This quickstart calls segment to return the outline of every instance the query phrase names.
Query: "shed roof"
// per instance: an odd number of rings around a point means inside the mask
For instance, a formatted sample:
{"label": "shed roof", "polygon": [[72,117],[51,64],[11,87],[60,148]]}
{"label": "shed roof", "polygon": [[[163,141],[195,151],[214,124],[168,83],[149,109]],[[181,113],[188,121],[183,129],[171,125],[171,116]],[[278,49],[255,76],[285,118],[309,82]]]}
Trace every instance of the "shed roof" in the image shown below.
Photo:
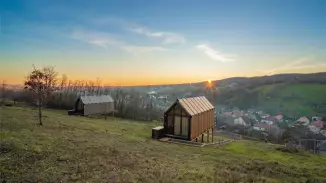
{"label": "shed roof", "polygon": [[101,95],[99,96],[82,96],[80,97],[81,101],[85,104],[89,104],[102,103],[107,103],[114,102],[114,101],[110,95]]}
{"label": "shed roof", "polygon": [[[192,116],[200,113],[205,112],[209,110],[214,109],[214,106],[203,96],[199,96],[201,97],[197,97],[187,98],[177,99],[176,103],[178,103],[185,109],[188,114]],[[173,105],[168,109],[169,111],[170,109]]]}

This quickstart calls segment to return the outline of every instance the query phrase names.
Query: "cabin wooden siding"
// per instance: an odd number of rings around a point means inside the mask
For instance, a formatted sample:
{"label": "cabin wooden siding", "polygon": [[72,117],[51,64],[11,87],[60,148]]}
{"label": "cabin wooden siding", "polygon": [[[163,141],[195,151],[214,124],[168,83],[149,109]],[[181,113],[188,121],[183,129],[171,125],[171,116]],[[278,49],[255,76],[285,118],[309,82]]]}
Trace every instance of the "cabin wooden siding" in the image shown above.
{"label": "cabin wooden siding", "polygon": [[198,137],[203,133],[206,132],[213,127],[214,123],[214,108],[212,104],[204,97],[196,97],[192,98],[179,99],[165,112],[164,117],[164,132],[168,135],[174,136],[178,138],[189,140],[193,140]]}
{"label": "cabin wooden siding", "polygon": [[210,110],[196,115],[191,117],[191,136],[190,140],[192,140],[198,137],[203,133],[212,128],[214,124],[214,110]]}
{"label": "cabin wooden siding", "polygon": [[78,112],[82,113],[82,115],[86,116],[96,114],[106,114],[111,112],[114,111],[114,101],[111,96],[107,95],[102,95],[100,96],[82,96],[78,98],[76,102],[75,107],[76,112]]}

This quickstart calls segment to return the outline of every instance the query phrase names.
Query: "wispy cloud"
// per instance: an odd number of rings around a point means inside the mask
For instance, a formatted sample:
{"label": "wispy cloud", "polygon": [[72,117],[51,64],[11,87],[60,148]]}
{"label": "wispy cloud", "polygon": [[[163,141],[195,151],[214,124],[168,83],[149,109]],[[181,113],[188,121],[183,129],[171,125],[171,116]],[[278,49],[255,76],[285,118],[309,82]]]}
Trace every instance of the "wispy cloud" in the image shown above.
{"label": "wispy cloud", "polygon": [[144,53],[155,52],[168,51],[168,49],[162,47],[146,46],[122,46],[122,49],[126,51],[135,55]]}
{"label": "wispy cloud", "polygon": [[309,61],[313,61],[314,57],[312,56],[307,56],[283,65],[270,69],[257,69],[256,71],[263,73],[267,75],[271,75],[275,74],[279,72],[291,70],[300,70],[304,69],[315,68],[326,67],[326,63],[308,63]]}
{"label": "wispy cloud", "polygon": [[222,62],[229,62],[236,61],[236,56],[234,55],[226,54],[214,49],[209,46],[204,44],[200,44],[195,47],[205,53],[208,57],[214,60],[216,60]]}
{"label": "wispy cloud", "polygon": [[136,27],[138,28],[132,28],[131,31],[132,31],[139,34],[144,35],[148,37],[154,38],[158,38],[162,39],[162,44],[182,44],[186,42],[186,38],[180,34],[169,32],[154,32],[149,30],[149,29],[141,27]]}
{"label": "wispy cloud", "polygon": [[153,31],[145,26],[139,24],[134,22],[128,21],[124,19],[118,17],[110,16],[106,16],[108,17],[104,17],[93,19],[92,18],[92,22],[97,24],[104,25],[118,26],[119,27],[123,29],[121,30],[126,30],[151,38],[157,39],[161,41],[161,44],[165,45],[172,44],[182,44],[186,43],[186,39],[183,35],[176,33],[168,31]]}
{"label": "wispy cloud", "polygon": [[113,36],[109,34],[101,32],[92,31],[78,30],[73,31],[73,32],[70,37],[77,40],[82,41],[87,43],[105,48],[107,48],[110,46],[117,46],[125,44],[121,41],[120,41]]}
{"label": "wispy cloud", "polygon": [[135,55],[147,53],[152,52],[163,51],[167,51],[168,49],[162,47],[152,46],[137,46],[130,44],[127,43],[118,39],[112,35],[111,35],[107,33],[93,31],[75,30],[71,35],[70,37],[77,40],[93,45],[108,49],[114,47]]}

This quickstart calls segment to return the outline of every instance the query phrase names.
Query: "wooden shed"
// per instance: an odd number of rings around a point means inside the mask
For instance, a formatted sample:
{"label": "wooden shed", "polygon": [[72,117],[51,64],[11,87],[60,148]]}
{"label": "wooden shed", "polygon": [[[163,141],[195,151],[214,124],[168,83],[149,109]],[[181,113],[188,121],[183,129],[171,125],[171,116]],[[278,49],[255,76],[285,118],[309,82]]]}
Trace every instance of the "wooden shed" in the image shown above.
{"label": "wooden shed", "polygon": [[75,108],[74,112],[85,116],[97,114],[106,114],[110,113],[114,111],[114,101],[110,95],[101,95],[99,96],[80,96],[77,100],[75,104]]}
{"label": "wooden shed", "polygon": [[164,114],[164,130],[165,136],[186,140],[190,140],[190,141],[195,139],[205,132],[207,132],[213,128],[214,122],[214,106],[203,96],[199,97],[187,98],[177,99],[167,110]]}

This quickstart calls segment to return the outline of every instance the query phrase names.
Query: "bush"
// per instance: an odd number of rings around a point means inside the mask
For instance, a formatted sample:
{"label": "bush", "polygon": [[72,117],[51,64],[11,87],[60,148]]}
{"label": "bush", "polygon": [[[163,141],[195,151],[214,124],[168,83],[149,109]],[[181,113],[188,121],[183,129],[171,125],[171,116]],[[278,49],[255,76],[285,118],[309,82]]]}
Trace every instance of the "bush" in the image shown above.
{"label": "bush", "polygon": [[298,148],[290,147],[282,146],[278,146],[280,147],[276,147],[276,150],[289,153],[299,153],[299,149]]}
{"label": "bush", "polygon": [[12,107],[14,105],[12,104],[6,103],[5,106],[8,107]]}

